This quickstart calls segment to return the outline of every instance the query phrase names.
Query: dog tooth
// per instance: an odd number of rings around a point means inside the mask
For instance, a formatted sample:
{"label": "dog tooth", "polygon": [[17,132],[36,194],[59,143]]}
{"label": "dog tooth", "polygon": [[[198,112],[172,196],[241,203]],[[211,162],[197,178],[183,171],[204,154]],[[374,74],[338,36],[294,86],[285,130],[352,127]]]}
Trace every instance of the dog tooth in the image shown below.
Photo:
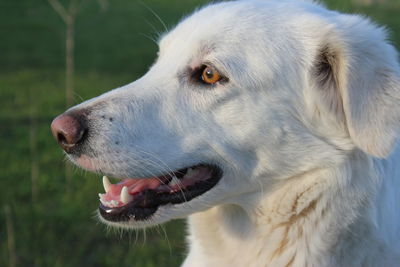
{"label": "dog tooth", "polygon": [[118,203],[119,205],[118,201],[114,200],[109,201],[111,202],[107,202],[109,203],[109,207],[118,207]]}
{"label": "dog tooth", "polygon": [[112,185],[107,176],[103,176],[103,185],[106,193],[110,190],[111,186]]}
{"label": "dog tooth", "polygon": [[127,186],[124,186],[121,191],[120,198],[122,203],[126,204],[132,200],[133,199],[132,194],[131,196],[128,192],[128,190]]}
{"label": "dog tooth", "polygon": [[110,202],[106,201],[102,199],[100,199],[100,202],[105,206],[110,206]]}

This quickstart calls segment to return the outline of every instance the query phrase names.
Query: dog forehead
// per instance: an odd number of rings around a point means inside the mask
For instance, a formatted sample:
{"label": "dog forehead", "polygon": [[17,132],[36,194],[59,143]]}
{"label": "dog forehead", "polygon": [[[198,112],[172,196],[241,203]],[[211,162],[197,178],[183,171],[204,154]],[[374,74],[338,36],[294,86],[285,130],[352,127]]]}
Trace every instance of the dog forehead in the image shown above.
{"label": "dog forehead", "polygon": [[180,57],[185,57],[185,52],[189,56],[196,52],[200,52],[212,48],[213,51],[222,50],[228,46],[231,51],[240,48],[249,48],[248,45],[257,46],[268,46],[281,50],[282,46],[289,41],[293,41],[299,29],[303,32],[307,31],[307,27],[303,27],[296,21],[298,17],[303,23],[309,15],[311,17],[322,13],[326,10],[319,5],[303,1],[289,1],[243,0],[241,1],[223,2],[209,5],[200,9],[180,22],[175,28],[161,37],[159,43],[160,51],[160,55],[172,50],[179,51]]}
{"label": "dog forehead", "polygon": [[[224,12],[224,8],[220,8],[216,5],[211,5],[193,14],[182,21],[171,31],[162,36],[159,43],[160,51],[161,55],[166,50],[176,49],[180,51],[180,53],[184,53],[186,49],[182,48],[188,48],[192,51],[197,51],[201,53],[210,52],[212,47],[215,47],[215,44],[219,44],[223,43],[225,37],[232,29],[235,20],[230,12]],[[236,29],[237,32],[240,29]]]}
{"label": "dog forehead", "polygon": [[222,2],[224,3],[213,4],[205,7],[196,12],[182,21],[173,29],[161,38],[159,44],[159,58],[165,58],[166,61],[173,62],[177,65],[188,64],[193,67],[204,61],[215,61],[217,57],[222,58],[230,57],[240,54],[241,50],[245,47],[247,42],[242,41],[249,37],[257,35],[257,31],[265,30],[260,28],[254,31],[254,22],[248,20],[249,16],[255,19],[255,15],[244,15],[245,11],[250,12],[248,4],[243,3],[239,4],[235,2]]}

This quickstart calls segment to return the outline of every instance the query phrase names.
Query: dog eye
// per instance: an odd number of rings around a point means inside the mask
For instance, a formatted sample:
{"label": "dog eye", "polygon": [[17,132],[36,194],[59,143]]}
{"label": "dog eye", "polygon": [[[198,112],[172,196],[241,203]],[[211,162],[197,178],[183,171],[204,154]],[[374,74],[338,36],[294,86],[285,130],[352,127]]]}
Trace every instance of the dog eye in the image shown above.
{"label": "dog eye", "polygon": [[216,83],[222,79],[222,77],[215,69],[211,67],[205,66],[202,72],[201,79],[204,83],[209,84],[211,85]]}

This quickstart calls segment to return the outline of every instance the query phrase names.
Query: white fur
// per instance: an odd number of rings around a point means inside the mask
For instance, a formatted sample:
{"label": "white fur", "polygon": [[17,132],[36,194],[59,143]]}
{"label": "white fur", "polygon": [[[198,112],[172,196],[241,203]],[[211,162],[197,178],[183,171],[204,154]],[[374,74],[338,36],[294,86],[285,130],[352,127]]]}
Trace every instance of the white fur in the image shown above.
{"label": "white fur", "polygon": [[[400,266],[400,148],[396,147],[400,124],[400,70],[395,49],[386,41],[385,31],[360,16],[340,14],[313,3],[301,1],[274,1],[250,0],[214,4],[204,8],[184,20],[160,41],[159,58],[146,75],[139,80],[75,107],[91,109],[88,119],[98,131],[90,136],[91,155],[71,159],[83,167],[118,177],[146,177],[204,162],[219,165],[225,173],[219,183],[211,190],[187,203],[161,206],[151,220],[143,222],[113,223],[113,225],[131,228],[144,227],[189,215],[189,253],[183,267],[223,266],[297,266]],[[230,80],[210,88],[190,79],[192,69],[210,63]]]}

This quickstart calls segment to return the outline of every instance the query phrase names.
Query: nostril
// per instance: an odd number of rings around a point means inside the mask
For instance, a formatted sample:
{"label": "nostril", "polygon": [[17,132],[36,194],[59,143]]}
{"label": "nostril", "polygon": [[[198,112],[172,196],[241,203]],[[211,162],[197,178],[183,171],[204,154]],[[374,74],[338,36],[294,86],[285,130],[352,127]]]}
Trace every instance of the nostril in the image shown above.
{"label": "nostril", "polygon": [[60,143],[66,143],[67,142],[65,137],[62,133],[58,133],[57,136],[57,141]]}
{"label": "nostril", "polygon": [[59,133],[57,136],[57,142],[64,148],[62,149],[70,148],[74,146],[78,143],[80,139],[78,141],[74,142],[71,138],[67,139],[67,138],[63,133]]}
{"label": "nostril", "polygon": [[70,114],[66,113],[61,115],[54,119],[51,125],[52,134],[62,148],[67,152],[72,152],[72,148],[74,148],[77,144],[82,142],[86,136],[87,129],[85,121],[81,116],[75,116],[74,114]]}

